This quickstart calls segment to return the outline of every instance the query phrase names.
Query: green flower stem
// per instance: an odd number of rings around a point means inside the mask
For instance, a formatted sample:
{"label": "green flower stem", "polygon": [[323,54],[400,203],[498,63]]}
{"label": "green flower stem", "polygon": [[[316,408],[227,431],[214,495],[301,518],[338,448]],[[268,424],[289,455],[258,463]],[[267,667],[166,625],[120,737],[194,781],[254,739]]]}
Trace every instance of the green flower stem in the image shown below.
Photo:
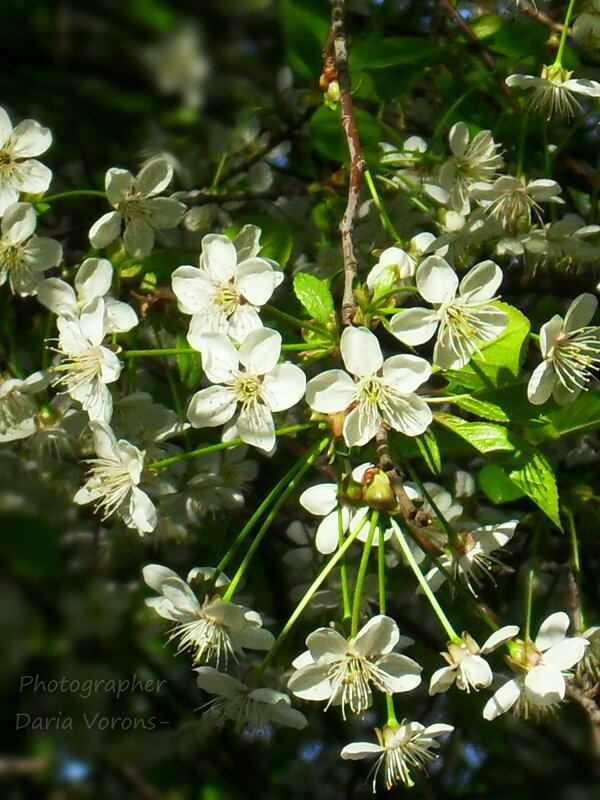
{"label": "green flower stem", "polygon": [[418,581],[423,592],[429,601],[435,613],[451,641],[456,642],[462,641],[455,631],[426,580],[411,551],[399,526],[394,518],[390,518],[391,523],[403,553]]}
{"label": "green flower stem", "polygon": [[322,335],[327,333],[325,328],[317,325],[305,320],[301,320],[280,310],[269,304],[263,307],[263,310],[269,313],[273,316],[292,325],[296,328],[303,329],[307,329]]}
{"label": "green flower stem", "polygon": [[571,569],[577,595],[577,613],[578,619],[573,620],[576,632],[579,636],[585,628],[584,614],[581,599],[582,595],[581,576],[581,569],[577,531],[573,514],[569,508],[563,507],[562,510],[567,522],[567,529],[569,537],[571,549]]}
{"label": "green flower stem", "polygon": [[524,636],[526,642],[530,640],[531,623],[533,596],[535,573],[535,569],[532,567],[528,572],[527,579],[526,594],[525,617]]}
{"label": "green flower stem", "polygon": [[[325,437],[308,451],[301,461],[295,464],[285,477],[286,486],[281,492],[264,521],[234,576],[228,586],[223,596],[223,601],[230,601],[253,556],[282,505],[320,454],[330,442],[330,437]],[[236,540],[235,544],[239,546],[250,531],[252,526],[247,524],[243,530]],[[230,559],[235,550],[231,547],[228,555]],[[222,563],[225,559],[224,558],[217,568],[219,572],[223,569]],[[268,495],[268,501],[275,495],[275,490]],[[276,489],[282,488],[280,480]],[[254,522],[254,515],[250,522]]]}
{"label": "green flower stem", "polygon": [[443,397],[422,397],[426,402],[430,404],[435,403],[443,403],[452,402],[459,399],[465,398],[472,397],[472,393],[463,393],[458,395]]}
{"label": "green flower stem", "polygon": [[398,726],[399,724],[395,712],[393,695],[386,694],[387,718],[387,726]]}
{"label": "green flower stem", "polygon": [[365,180],[371,194],[375,206],[379,215],[382,226],[387,233],[393,238],[395,242],[400,241],[400,237],[395,229],[378,193],[378,192],[370,172],[368,169],[363,172]]}
{"label": "green flower stem", "polygon": [[359,533],[358,529],[350,534],[343,544],[330,559],[312,583],[290,617],[268,653],[260,667],[259,672],[262,673],[274,657],[315,594],[326,579],[351,546]]}
{"label": "green flower stem", "polygon": [[180,348],[175,347],[171,348],[159,348],[140,350],[124,350],[119,355],[124,358],[134,358],[160,356],[183,355],[195,354],[200,355],[198,351],[192,348]]}
{"label": "green flower stem", "polygon": [[556,58],[553,65],[562,69],[562,59],[569,30],[570,21],[575,5],[575,0],[570,0],[564,22]]}
{"label": "green flower stem", "polygon": [[[238,438],[227,442],[222,442],[207,446],[191,451],[174,456],[149,464],[147,468],[153,470],[161,469],[169,467],[181,461],[189,460],[204,455],[244,444],[242,439]],[[303,423],[280,429],[274,431],[275,436],[282,436],[309,429],[315,427],[314,423]],[[324,427],[319,424],[319,428]]]}
{"label": "green flower stem", "polygon": [[73,190],[42,197],[39,202],[41,203],[46,202],[52,202],[59,199],[83,196],[89,196],[102,198],[106,199],[106,195],[105,192],[97,190],[88,190],[85,189],[81,190]]}
{"label": "green flower stem", "polygon": [[529,337],[537,344],[539,345],[540,338],[539,334],[537,334],[533,332],[530,331],[529,333]]}
{"label": "green flower stem", "polygon": [[378,553],[378,587],[379,609],[380,614],[385,615],[386,613],[386,579],[385,556],[384,533],[380,526],[379,532]]}
{"label": "green flower stem", "polygon": [[364,585],[370,552],[379,520],[379,511],[374,510],[371,515],[369,531],[364,546],[356,580],[353,602],[350,637],[353,638],[357,635],[360,621],[360,610]]}
{"label": "green flower stem", "polygon": [[282,352],[289,351],[314,351],[321,350],[325,348],[330,348],[334,345],[331,340],[324,340],[324,341],[300,343],[284,344],[281,347]]}
{"label": "green flower stem", "polygon": [[400,308],[387,309],[389,308],[381,308],[377,305],[382,301],[401,293],[410,293],[415,294],[417,291],[416,286],[409,286],[401,285],[389,290],[374,298],[368,310],[372,313],[380,311],[393,311],[398,312]]}
{"label": "green flower stem", "polygon": [[[343,621],[351,619],[351,610],[348,581],[348,572],[346,560],[344,557],[340,563],[340,576],[342,593],[343,613]],[[344,536],[342,512],[342,507],[339,503],[337,508],[338,530],[338,546],[342,547],[344,540]]]}

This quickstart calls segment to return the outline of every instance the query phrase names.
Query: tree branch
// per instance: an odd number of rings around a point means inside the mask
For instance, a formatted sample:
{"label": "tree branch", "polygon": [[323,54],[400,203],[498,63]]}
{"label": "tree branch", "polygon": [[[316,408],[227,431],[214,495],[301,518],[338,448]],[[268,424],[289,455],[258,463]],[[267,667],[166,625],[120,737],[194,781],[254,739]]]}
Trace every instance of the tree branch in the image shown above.
{"label": "tree branch", "polygon": [[347,204],[340,225],[344,266],[344,287],[341,318],[344,325],[351,325],[356,307],[356,301],[353,291],[353,282],[356,275],[358,266],[353,243],[354,225],[356,217],[363,172],[365,166],[353,108],[344,21],[345,0],[332,0],[332,8],[331,25],[324,53],[326,69],[334,64],[340,89],[341,122],[345,135],[350,157],[350,172]]}

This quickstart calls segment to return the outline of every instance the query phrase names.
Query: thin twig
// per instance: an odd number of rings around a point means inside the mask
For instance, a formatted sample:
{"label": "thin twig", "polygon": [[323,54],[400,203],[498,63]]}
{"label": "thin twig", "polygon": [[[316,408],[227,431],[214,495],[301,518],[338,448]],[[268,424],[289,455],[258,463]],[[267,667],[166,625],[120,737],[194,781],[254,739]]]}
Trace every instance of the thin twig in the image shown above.
{"label": "thin twig", "polygon": [[344,266],[344,287],[341,318],[344,325],[351,325],[356,308],[356,301],[353,291],[353,282],[356,275],[358,266],[353,243],[354,225],[357,213],[359,197],[362,180],[362,173],[366,166],[364,161],[353,109],[344,20],[345,0],[332,0],[331,26],[324,52],[326,65],[335,64],[340,90],[341,122],[345,135],[350,157],[350,172],[347,204],[340,225]]}
{"label": "thin twig", "polygon": [[438,0],[440,7],[450,16],[472,45],[480,59],[484,64],[492,73],[500,90],[508,99],[516,110],[520,110],[520,107],[512,91],[497,72],[495,60],[485,48],[466,22],[449,0]]}
{"label": "thin twig", "polygon": [[271,189],[263,191],[250,191],[217,193],[197,191],[175,193],[174,197],[191,206],[199,206],[211,204],[222,204],[232,202],[247,202],[263,200],[275,200],[283,196],[298,196],[307,194],[309,190],[308,186],[299,186],[279,189]]}
{"label": "thin twig", "polygon": [[588,716],[590,723],[594,740],[595,750],[596,757],[600,759],[600,709],[594,700],[592,695],[579,687],[572,683],[568,683],[566,689],[567,695],[581,706]]}
{"label": "thin twig", "polygon": [[522,6],[522,11],[532,18],[550,28],[553,32],[562,33],[563,25],[557,22],[551,17],[545,13],[540,11],[532,5],[526,2]]}

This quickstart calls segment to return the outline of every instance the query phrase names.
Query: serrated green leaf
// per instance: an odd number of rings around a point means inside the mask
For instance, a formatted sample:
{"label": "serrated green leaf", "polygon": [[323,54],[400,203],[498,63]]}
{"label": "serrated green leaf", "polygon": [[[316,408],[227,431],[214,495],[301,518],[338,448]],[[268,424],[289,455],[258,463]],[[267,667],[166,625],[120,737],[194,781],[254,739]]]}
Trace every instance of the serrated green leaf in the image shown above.
{"label": "serrated green leaf", "polygon": [[488,453],[496,451],[508,451],[516,449],[509,438],[509,433],[506,427],[486,422],[468,422],[453,415],[442,413],[435,413],[434,419],[441,424],[465,440],[481,453]]}
{"label": "serrated green leaf", "polygon": [[557,438],[575,433],[588,433],[600,429],[600,393],[596,391],[589,391],[580,395],[575,401],[548,414],[552,426],[551,430],[552,438]]}
{"label": "serrated green leaf", "polygon": [[524,496],[524,492],[510,479],[505,469],[495,464],[487,464],[479,471],[478,478],[479,486],[489,499],[495,504],[501,504],[514,501]]}
{"label": "serrated green leaf", "polygon": [[[178,353],[176,359],[182,381],[187,389],[193,390],[199,387],[203,371],[200,353]],[[184,334],[178,332],[176,342],[177,348],[189,348],[189,344]]]}
{"label": "serrated green leaf", "polygon": [[491,304],[505,311],[509,317],[508,326],[500,337],[492,342],[481,346],[481,355],[475,354],[469,363],[460,370],[448,370],[445,374],[448,380],[470,389],[490,389],[516,382],[526,353],[530,322],[517,308],[501,302]]}
{"label": "serrated green leaf", "polygon": [[529,498],[533,500],[544,513],[562,530],[559,514],[558,491],[555,475],[548,461],[542,452],[536,449],[531,449],[528,459],[523,465],[510,471],[509,477]]}
{"label": "serrated green leaf", "polygon": [[436,437],[433,431],[429,428],[422,434],[414,438],[418,448],[429,470],[435,475],[441,474],[441,456]]}
{"label": "serrated green leaf", "polygon": [[509,422],[511,417],[501,408],[493,403],[476,397],[471,396],[453,400],[454,404],[467,411],[482,418],[496,422]]}
{"label": "serrated green leaf", "polygon": [[327,282],[307,273],[298,273],[294,278],[293,285],[296,296],[311,318],[328,328],[335,324],[335,317],[334,302]]}

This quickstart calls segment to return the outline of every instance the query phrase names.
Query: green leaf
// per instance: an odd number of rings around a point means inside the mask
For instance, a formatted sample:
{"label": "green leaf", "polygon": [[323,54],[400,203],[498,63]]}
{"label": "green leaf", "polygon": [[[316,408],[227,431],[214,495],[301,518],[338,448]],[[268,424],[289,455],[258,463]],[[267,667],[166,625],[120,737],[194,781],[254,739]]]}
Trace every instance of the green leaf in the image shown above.
{"label": "green leaf", "polygon": [[[175,356],[180,373],[181,378],[186,388],[192,390],[199,388],[200,382],[203,372],[200,353],[180,353]],[[175,345],[179,348],[189,348],[189,344],[184,334],[178,332]]]}
{"label": "green leaf", "polygon": [[497,464],[487,464],[479,471],[478,480],[481,489],[494,504],[500,504],[514,501],[524,496],[524,492],[511,480],[505,470]]}
{"label": "green leaf", "polygon": [[479,17],[472,22],[470,26],[472,31],[478,39],[483,40],[493,35],[498,32],[502,25],[502,18],[495,14],[486,14]]}
{"label": "green leaf", "polygon": [[327,37],[329,26],[329,13],[326,5],[321,2],[313,3],[308,0],[280,0],[280,17],[283,36],[287,46],[287,62],[292,69],[300,75],[316,83],[323,64],[322,50]]}
{"label": "green leaf", "polygon": [[[343,130],[340,121],[340,110],[334,111],[323,105],[313,114],[310,121],[311,137],[314,145],[323,155],[338,163],[348,160],[348,150]],[[363,146],[377,147],[383,135],[380,124],[372,115],[360,108],[354,108],[354,114],[360,139]]]}
{"label": "green leaf", "polygon": [[349,66],[351,72],[362,69],[378,69],[405,64],[413,64],[417,62],[432,62],[440,57],[440,48],[438,43],[421,37],[393,37],[382,39],[378,37],[361,42],[352,48],[349,55]]}
{"label": "green leaf", "polygon": [[441,475],[441,456],[436,437],[433,431],[429,428],[421,435],[414,437],[417,446],[427,466],[433,475]]}
{"label": "green leaf", "polygon": [[296,296],[311,318],[328,328],[335,326],[335,317],[334,302],[327,282],[307,273],[299,273],[294,277],[293,285]]}
{"label": "green leaf", "polygon": [[532,448],[525,464],[510,471],[509,477],[526,495],[530,497],[547,516],[562,530],[559,514],[558,491],[555,475],[548,461],[542,452]]}
{"label": "green leaf", "polygon": [[494,424],[482,422],[468,422],[458,417],[443,413],[435,413],[434,419],[441,424],[465,440],[481,453],[488,453],[496,451],[508,451],[516,449],[509,438],[509,434],[506,427]]}
{"label": "green leaf", "polygon": [[553,439],[575,433],[588,433],[600,429],[600,392],[589,391],[580,395],[575,401],[548,414],[551,424],[550,432]]}
{"label": "green leaf", "polygon": [[481,355],[475,354],[469,363],[460,370],[448,370],[445,374],[447,379],[467,388],[476,389],[494,388],[516,382],[526,353],[530,322],[519,310],[502,302],[496,302],[492,305],[505,311],[509,317],[508,326],[500,337],[492,342],[481,346]]}
{"label": "green leaf", "polygon": [[464,410],[485,419],[497,422],[510,422],[510,417],[506,412],[496,404],[483,400],[478,397],[471,396],[453,400],[452,402]]}

